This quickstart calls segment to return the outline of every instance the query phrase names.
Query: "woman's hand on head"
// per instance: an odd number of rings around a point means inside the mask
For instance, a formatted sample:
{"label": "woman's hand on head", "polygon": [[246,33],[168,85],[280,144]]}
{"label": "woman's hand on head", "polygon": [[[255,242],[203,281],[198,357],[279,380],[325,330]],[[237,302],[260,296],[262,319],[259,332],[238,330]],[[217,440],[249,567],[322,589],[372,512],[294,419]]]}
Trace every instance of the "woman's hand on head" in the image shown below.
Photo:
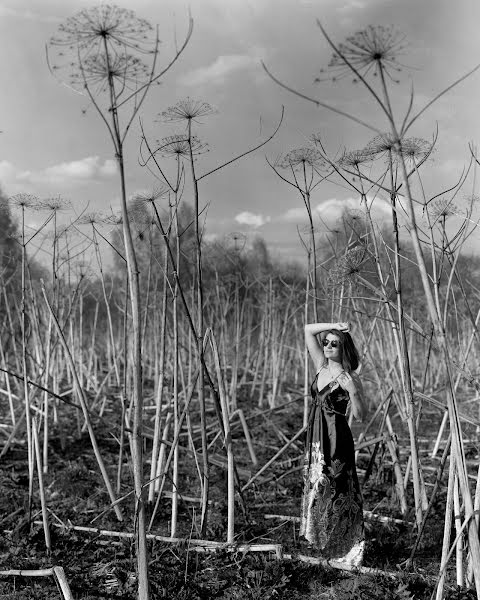
{"label": "woman's hand on head", "polygon": [[337,329],[340,331],[345,332],[349,332],[350,328],[350,323],[348,322],[339,322],[335,324],[335,329]]}

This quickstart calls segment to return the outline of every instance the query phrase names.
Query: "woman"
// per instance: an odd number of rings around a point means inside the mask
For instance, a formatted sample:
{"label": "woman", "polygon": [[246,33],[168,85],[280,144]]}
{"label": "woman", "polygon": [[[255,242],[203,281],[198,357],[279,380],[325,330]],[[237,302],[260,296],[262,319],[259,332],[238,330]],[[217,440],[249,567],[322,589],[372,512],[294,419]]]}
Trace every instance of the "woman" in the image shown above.
{"label": "woman", "polygon": [[355,371],[359,365],[359,356],[351,337],[348,323],[315,323],[305,325],[306,344],[316,369],[316,376],[311,388],[312,402],[308,421],[300,534],[309,542],[309,549],[322,558],[340,560],[359,567],[363,557],[363,518],[362,499],[355,466],[354,444],[346,416],[349,407],[355,418],[361,421],[367,415],[361,382]]}

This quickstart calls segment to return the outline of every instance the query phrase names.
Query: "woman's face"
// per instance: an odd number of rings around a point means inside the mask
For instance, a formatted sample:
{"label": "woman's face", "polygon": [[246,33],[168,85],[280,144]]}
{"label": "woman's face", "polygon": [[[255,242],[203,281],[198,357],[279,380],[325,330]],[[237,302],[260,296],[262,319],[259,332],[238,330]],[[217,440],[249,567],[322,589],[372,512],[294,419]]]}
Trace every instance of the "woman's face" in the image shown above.
{"label": "woman's face", "polygon": [[341,362],[341,342],[338,336],[329,332],[323,341],[323,349],[325,357],[330,360],[337,362]]}

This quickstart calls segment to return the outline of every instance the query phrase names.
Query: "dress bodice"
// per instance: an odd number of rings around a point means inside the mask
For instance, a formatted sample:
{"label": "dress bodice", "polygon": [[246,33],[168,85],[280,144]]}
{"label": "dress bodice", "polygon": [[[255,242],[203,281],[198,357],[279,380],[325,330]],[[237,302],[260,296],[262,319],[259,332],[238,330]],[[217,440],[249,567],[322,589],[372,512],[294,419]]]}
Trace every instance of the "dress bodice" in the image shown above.
{"label": "dress bodice", "polygon": [[349,395],[347,391],[342,388],[336,380],[333,381],[326,385],[320,390],[318,390],[317,383],[318,372],[311,386],[311,394],[314,402],[324,410],[326,414],[340,414],[345,416],[349,402]]}

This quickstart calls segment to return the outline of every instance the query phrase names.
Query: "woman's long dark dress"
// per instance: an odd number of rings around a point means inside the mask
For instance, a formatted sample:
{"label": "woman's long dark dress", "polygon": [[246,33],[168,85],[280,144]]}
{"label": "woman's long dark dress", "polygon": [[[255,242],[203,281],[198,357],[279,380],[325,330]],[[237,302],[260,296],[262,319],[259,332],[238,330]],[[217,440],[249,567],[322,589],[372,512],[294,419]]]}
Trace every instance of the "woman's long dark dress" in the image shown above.
{"label": "woman's long dark dress", "polygon": [[364,541],[362,498],[355,466],[354,444],[352,434],[345,415],[349,401],[349,394],[335,381],[328,384],[320,391],[317,387],[318,372],[311,387],[312,401],[309,416],[306,440],[306,451],[304,469],[304,488],[302,507],[300,535],[305,537],[310,544],[311,550],[321,558],[340,560],[359,566],[362,562]]}

